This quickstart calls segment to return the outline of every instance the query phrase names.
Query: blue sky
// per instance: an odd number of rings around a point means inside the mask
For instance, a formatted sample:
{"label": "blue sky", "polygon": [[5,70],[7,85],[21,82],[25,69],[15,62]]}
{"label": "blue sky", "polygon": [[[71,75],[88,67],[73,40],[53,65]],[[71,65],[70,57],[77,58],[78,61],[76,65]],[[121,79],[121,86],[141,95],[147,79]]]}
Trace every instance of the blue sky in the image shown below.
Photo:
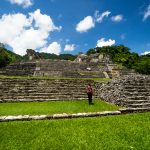
{"label": "blue sky", "polygon": [[131,52],[142,53],[146,53],[150,52],[150,0],[0,0],[0,42],[6,44],[13,51],[18,54],[23,55],[26,53],[26,49],[30,48],[40,52],[45,52],[58,54],[65,53],[77,54],[80,52],[86,52],[88,49],[98,47],[115,44],[116,45],[123,44],[131,49]]}

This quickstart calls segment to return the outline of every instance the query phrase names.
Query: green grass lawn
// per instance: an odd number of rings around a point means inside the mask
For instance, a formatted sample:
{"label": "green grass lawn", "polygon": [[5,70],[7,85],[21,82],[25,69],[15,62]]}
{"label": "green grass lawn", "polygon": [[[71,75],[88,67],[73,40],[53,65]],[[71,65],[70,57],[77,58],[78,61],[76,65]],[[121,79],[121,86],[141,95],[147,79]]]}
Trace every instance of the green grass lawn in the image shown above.
{"label": "green grass lawn", "polygon": [[94,105],[88,105],[88,101],[84,100],[82,101],[61,101],[43,102],[30,102],[12,103],[0,103],[0,116],[11,115],[32,115],[45,114],[64,113],[71,113],[88,112],[107,111],[112,110],[118,110],[119,108],[118,106],[112,105],[100,100],[95,100],[93,101]]}
{"label": "green grass lawn", "polygon": [[0,123],[0,150],[131,150],[150,150],[150,113],[139,113],[133,114],[114,116],[109,116],[93,118],[83,118],[73,119],[55,120],[39,121],[13,122],[6,122]]}

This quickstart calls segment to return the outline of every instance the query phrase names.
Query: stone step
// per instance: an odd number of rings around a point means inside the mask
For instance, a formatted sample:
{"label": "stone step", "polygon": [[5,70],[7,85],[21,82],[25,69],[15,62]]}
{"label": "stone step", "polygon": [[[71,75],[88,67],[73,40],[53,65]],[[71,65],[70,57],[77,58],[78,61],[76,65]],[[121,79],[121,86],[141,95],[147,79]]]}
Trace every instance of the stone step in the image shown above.
{"label": "stone step", "polygon": [[135,104],[148,103],[150,102],[150,100],[129,100],[124,102],[126,103],[124,104]]}
{"label": "stone step", "polygon": [[[39,98],[35,99],[9,99],[9,98],[2,100],[0,98],[0,102],[2,103],[9,102],[37,102],[52,101],[60,101],[65,100],[63,101],[77,100],[87,100],[87,97],[83,98],[80,97],[76,98],[72,98],[68,97],[70,98],[56,98],[42,99],[37,99]],[[93,99],[97,99],[99,98],[95,98]]]}
{"label": "stone step", "polygon": [[69,84],[67,83],[72,84],[77,84],[75,83],[79,84],[77,83],[87,84],[88,82],[92,82],[93,84],[93,81],[89,80],[78,80],[78,81],[71,79],[73,80],[69,80],[59,81],[58,79],[58,81],[54,79],[55,80],[40,80],[40,79],[36,81],[30,80],[20,81],[16,80],[12,81],[1,81],[0,79],[0,83],[7,84],[17,84],[15,83],[25,85],[32,84],[32,83],[36,85],[37,84],[49,84],[47,83],[56,84],[54,83],[59,84]]}
{"label": "stone step", "polygon": [[138,89],[132,88],[134,89],[125,89],[124,92],[128,92],[132,93],[137,92],[149,92],[149,89],[143,88]]}
{"label": "stone step", "polygon": [[[11,93],[15,92],[13,93],[22,92],[28,93],[37,92],[43,92],[41,93],[50,92],[65,92],[69,91],[76,92],[84,92],[87,90],[84,88],[80,88],[76,87],[72,88],[67,87],[69,88],[60,89],[55,87],[51,88],[43,88],[41,87],[37,88],[39,87],[35,88],[25,88],[21,87],[23,88],[14,88],[0,89],[0,93],[4,93],[2,92],[6,93],[10,92],[8,93],[12,92]],[[94,89],[93,89],[94,91],[96,90]]]}
{"label": "stone step", "polygon": [[80,79],[75,79],[72,78],[68,79],[35,79],[37,80],[31,79],[29,79],[25,80],[27,79],[19,80],[15,79],[17,80],[8,80],[10,79],[6,80],[1,80],[0,78],[0,82],[7,83],[17,83],[15,82],[25,84],[33,82],[31,83],[43,83],[43,82],[47,83],[48,82],[61,84],[64,83],[86,83],[90,81],[92,82],[94,81],[90,80],[86,79],[87,80],[82,79],[78,78]]}
{"label": "stone step", "polygon": [[[68,91],[63,93],[56,91],[58,92],[41,93],[39,92],[40,93],[34,92],[36,93],[18,93],[14,95],[25,95],[38,96],[45,96],[58,95],[74,95],[72,94],[77,95],[84,95],[87,93],[85,92],[74,92]],[[8,93],[8,95],[9,95],[9,94]]]}
{"label": "stone step", "polygon": [[137,108],[150,107],[150,101],[149,103],[145,103],[137,104],[128,104],[127,107],[130,108]]}
{"label": "stone step", "polygon": [[149,89],[150,86],[124,86],[124,90],[125,89],[131,90],[130,89],[132,90],[133,88],[133,90],[140,89],[138,90],[143,89]]}
{"label": "stone step", "polygon": [[145,81],[145,80],[141,82],[136,81],[136,82],[131,81],[133,82],[125,82],[124,85],[136,85],[134,86],[139,85],[147,84],[150,85],[150,81]]}
{"label": "stone step", "polygon": [[32,84],[32,83],[36,85],[40,85],[45,84],[43,85],[55,84],[62,85],[65,84],[63,85],[70,84],[71,85],[83,83],[81,84],[86,84],[91,81],[82,82],[80,79],[78,82],[74,81],[64,81],[60,82],[54,81],[56,82],[47,80],[43,81],[39,81],[41,80],[37,81],[34,82],[30,81],[24,83],[16,81],[12,83],[13,82],[7,82],[11,84],[12,84],[16,83],[24,85]]}
{"label": "stone step", "polygon": [[141,108],[123,108],[118,110],[120,110],[122,114],[128,113],[139,112],[146,112],[150,111],[150,107],[145,107]]}
{"label": "stone step", "polygon": [[9,85],[11,84],[6,85],[2,84],[4,85],[0,87],[0,89],[15,88],[23,88],[21,87],[26,88],[38,88],[39,87],[44,88],[42,87],[47,88],[54,88],[54,87],[62,89],[65,88],[69,88],[67,87],[72,88],[85,88],[87,84],[86,85],[80,84],[76,85],[76,84],[71,85],[69,84],[60,85],[56,84],[51,84],[45,85],[47,84],[43,85],[31,85],[33,84],[29,85],[25,85],[17,84]]}
{"label": "stone step", "polygon": [[25,78],[20,79],[22,78],[18,79],[20,78],[0,78],[0,82],[5,82],[8,83],[8,82],[12,83],[10,82],[15,83],[15,82],[22,83],[28,83],[32,82],[36,83],[37,81],[40,82],[48,82],[46,81],[50,82],[54,83],[52,82],[61,83],[68,83],[68,82],[72,83],[76,82],[77,83],[81,83],[79,82],[85,83],[92,80],[88,79],[90,80],[86,79],[87,80],[82,79],[78,78],[80,79],[76,78],[78,79],[72,78],[67,78],[65,79],[61,78],[63,79],[59,78],[58,79],[56,78],[50,78],[50,79],[36,78],[38,79],[30,78],[31,79],[27,78],[29,79]]}
{"label": "stone step", "polygon": [[[85,94],[77,94],[79,95],[75,94],[59,94],[45,95],[29,95],[25,94],[27,95],[6,95],[0,96],[0,99],[13,98],[13,99],[26,98],[33,98],[34,99],[38,97],[39,98],[49,98],[64,97],[69,97],[67,98],[76,97],[87,97],[87,95]],[[95,95],[93,96],[97,97],[99,96]]]}
{"label": "stone step", "polygon": [[50,90],[46,89],[44,90],[40,89],[42,90],[38,89],[40,90],[9,90],[11,91],[7,90],[9,91],[0,92],[1,93],[0,96],[5,95],[17,95],[22,94],[20,95],[24,94],[29,95],[29,94],[34,95],[32,94],[36,95],[41,94],[46,95],[46,92],[49,96],[49,94],[53,95],[51,94],[57,94],[61,93],[66,94],[71,94],[69,93],[74,94],[72,93],[77,94],[85,94],[86,92],[86,90],[82,90],[78,89],[77,91],[77,89],[73,90],[68,89],[64,90],[60,90],[54,89]]}
{"label": "stone step", "polygon": [[148,96],[134,96],[132,97],[127,97],[127,99],[132,100],[147,100],[148,98]]}
{"label": "stone step", "polygon": [[125,84],[127,85],[123,84],[124,87],[127,88],[133,88],[137,87],[135,88],[144,87],[150,87],[150,84],[145,84],[141,85],[143,84],[139,85],[137,85],[127,84],[129,85]]}
{"label": "stone step", "polygon": [[150,96],[150,92],[144,91],[146,92],[140,92],[136,91],[134,92],[124,91],[124,94],[128,96],[139,96],[143,95],[146,96]]}
{"label": "stone step", "polygon": [[54,94],[50,95],[12,95],[2,96],[1,99],[6,98],[21,99],[19,98],[23,99],[21,98],[29,99],[27,98],[31,99],[42,98],[40,99],[44,98],[42,99],[47,98],[64,97],[69,97],[67,98],[72,97],[87,97],[87,95],[85,94],[80,95],[82,94],[79,95],[75,94],[58,94],[60,93],[53,95]]}

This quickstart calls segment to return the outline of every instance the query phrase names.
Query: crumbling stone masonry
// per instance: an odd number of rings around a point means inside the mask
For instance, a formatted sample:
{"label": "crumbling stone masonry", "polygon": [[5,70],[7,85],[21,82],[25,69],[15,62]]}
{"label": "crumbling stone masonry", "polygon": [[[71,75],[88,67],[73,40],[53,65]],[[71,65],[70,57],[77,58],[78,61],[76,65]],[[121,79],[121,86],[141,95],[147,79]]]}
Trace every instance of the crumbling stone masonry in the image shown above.
{"label": "crumbling stone masonry", "polygon": [[145,108],[149,107],[150,109],[150,76],[136,75],[131,75],[127,76],[122,76],[124,77],[114,79],[106,84],[97,84],[96,87],[98,91],[98,97],[99,97],[107,101],[108,102],[123,106],[127,107],[128,108]]}
{"label": "crumbling stone masonry", "polygon": [[75,61],[59,60],[53,60],[47,59],[47,60],[40,58],[39,54],[34,51],[35,50],[28,49],[27,52],[28,58],[29,56],[29,61],[21,62],[16,63],[8,65],[5,69],[1,70],[0,69],[0,74],[2,75],[15,76],[40,76],[59,77],[64,77],[83,78],[108,78],[119,77],[120,75],[120,69],[118,69],[116,64],[113,64],[110,57],[106,55],[106,56],[102,54],[93,54],[89,56],[85,55],[86,54],[79,55]]}

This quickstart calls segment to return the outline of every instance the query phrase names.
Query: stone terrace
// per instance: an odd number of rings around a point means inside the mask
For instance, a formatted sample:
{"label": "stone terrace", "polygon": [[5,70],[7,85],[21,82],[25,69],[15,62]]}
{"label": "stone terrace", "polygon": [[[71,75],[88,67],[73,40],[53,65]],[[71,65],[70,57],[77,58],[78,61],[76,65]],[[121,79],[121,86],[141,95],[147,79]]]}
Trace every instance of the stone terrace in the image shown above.
{"label": "stone terrace", "polygon": [[[87,99],[86,91],[85,88],[88,83],[91,83],[93,86],[94,88],[94,81],[88,80],[78,80],[72,79],[74,80],[64,79],[57,80],[53,79],[54,80],[46,79],[19,79],[4,78],[6,79],[0,78],[0,101],[3,102],[8,102],[27,101],[41,101],[60,100],[76,100]],[[94,98],[97,98],[96,91],[95,92]]]}
{"label": "stone terrace", "polygon": [[111,74],[106,64],[104,63],[94,62],[86,63],[82,62],[82,63],[70,61],[62,60],[52,60],[48,59],[50,60],[40,60],[23,62],[15,63],[9,65],[5,68],[2,70],[0,70],[0,74],[2,75],[15,76],[40,76],[59,77],[64,77],[83,78],[95,78],[93,77],[100,78],[104,78],[106,77],[105,73],[110,75],[111,78]]}
{"label": "stone terrace", "polygon": [[[107,66],[103,63],[94,62],[86,63],[83,62],[81,63],[71,61],[61,60],[39,60],[36,64],[36,68],[34,74],[36,76],[43,76],[60,77],[87,77],[85,78],[94,77],[105,78],[105,76],[103,72],[108,72],[108,70]],[[89,71],[88,69],[89,67]]]}

